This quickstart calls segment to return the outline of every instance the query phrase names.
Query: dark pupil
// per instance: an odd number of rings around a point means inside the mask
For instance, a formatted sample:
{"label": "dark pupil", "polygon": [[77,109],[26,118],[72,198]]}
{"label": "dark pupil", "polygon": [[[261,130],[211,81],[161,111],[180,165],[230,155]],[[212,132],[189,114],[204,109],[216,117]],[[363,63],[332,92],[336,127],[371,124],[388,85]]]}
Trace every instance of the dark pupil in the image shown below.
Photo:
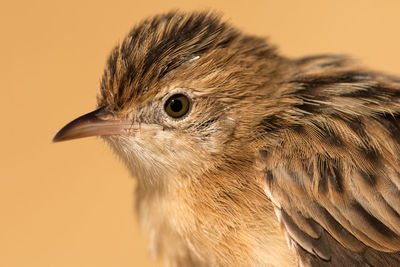
{"label": "dark pupil", "polygon": [[176,99],[173,99],[170,104],[170,107],[173,112],[179,112],[182,108],[183,106],[181,101]]}

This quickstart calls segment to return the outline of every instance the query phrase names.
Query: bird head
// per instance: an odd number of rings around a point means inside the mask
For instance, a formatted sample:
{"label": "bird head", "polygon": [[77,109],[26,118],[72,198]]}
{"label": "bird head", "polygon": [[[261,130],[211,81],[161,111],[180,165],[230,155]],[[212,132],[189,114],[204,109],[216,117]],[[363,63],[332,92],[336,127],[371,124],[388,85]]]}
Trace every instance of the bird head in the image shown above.
{"label": "bird head", "polygon": [[197,173],[225,165],[238,166],[249,159],[250,147],[259,137],[259,127],[265,127],[265,123],[260,123],[269,112],[278,113],[277,95],[287,68],[285,59],[277,55],[275,48],[267,43],[265,39],[242,34],[212,13],[202,12],[189,14],[172,12],[146,20],[133,29],[123,41],[112,52],[108,60],[101,82],[98,98],[98,109],[80,117],[67,125],[55,136],[54,141],[61,141],[90,136],[102,136],[115,150],[121,157],[134,175],[151,183],[161,181],[159,177],[190,174],[195,177]]}

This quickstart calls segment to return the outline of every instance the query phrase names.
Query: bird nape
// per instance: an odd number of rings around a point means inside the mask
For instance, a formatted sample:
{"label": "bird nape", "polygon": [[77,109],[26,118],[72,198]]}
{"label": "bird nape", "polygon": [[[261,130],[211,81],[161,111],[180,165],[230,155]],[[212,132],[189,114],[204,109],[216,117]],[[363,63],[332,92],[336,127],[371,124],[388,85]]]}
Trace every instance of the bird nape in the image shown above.
{"label": "bird nape", "polygon": [[123,42],[113,50],[108,60],[101,83],[97,109],[71,122],[56,135],[54,142],[90,136],[101,136],[112,146],[138,181],[136,196],[137,210],[142,226],[151,236],[151,251],[166,266],[316,266],[400,266],[400,79],[361,68],[345,56],[323,55],[292,59],[280,55],[266,39],[241,33],[211,12],[180,13],[172,12],[148,19],[132,29]]}

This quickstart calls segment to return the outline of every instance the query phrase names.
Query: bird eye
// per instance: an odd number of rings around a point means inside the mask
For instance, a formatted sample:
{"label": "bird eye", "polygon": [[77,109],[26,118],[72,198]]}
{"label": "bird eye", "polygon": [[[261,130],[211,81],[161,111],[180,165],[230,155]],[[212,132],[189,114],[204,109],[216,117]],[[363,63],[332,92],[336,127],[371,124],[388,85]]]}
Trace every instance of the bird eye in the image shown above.
{"label": "bird eye", "polygon": [[185,115],[188,111],[190,107],[190,102],[187,96],[186,96],[182,94],[176,94],[172,96],[166,101],[164,108],[167,114],[172,117],[175,118],[179,118]]}

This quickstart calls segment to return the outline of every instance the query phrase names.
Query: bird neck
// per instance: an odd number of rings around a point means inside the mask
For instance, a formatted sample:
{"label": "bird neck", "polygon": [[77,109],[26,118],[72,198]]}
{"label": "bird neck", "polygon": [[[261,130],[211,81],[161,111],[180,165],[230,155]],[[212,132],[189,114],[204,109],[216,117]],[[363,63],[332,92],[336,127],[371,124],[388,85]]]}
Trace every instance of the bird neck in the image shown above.
{"label": "bird neck", "polygon": [[257,179],[257,174],[251,162],[247,162],[232,169],[232,165],[228,168],[220,168],[205,173],[199,177],[162,177],[171,181],[163,188],[150,190],[148,186],[144,189],[139,182],[137,205],[141,224],[146,232],[150,234],[150,243],[151,249],[155,256],[168,265],[200,266],[204,265],[241,266],[253,265],[282,266],[282,262],[286,262],[288,267],[294,264],[292,256],[287,254],[287,245],[279,226],[271,203],[259,185]]}

